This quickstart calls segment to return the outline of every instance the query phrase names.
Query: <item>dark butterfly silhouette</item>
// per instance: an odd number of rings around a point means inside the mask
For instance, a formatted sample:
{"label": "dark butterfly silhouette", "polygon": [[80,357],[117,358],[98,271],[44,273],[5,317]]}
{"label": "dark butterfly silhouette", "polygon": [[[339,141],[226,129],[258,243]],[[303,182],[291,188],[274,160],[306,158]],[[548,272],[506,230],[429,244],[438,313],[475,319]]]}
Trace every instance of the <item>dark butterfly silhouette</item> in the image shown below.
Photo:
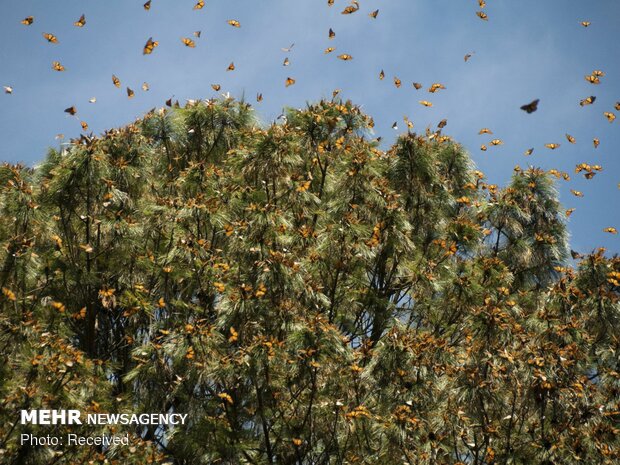
{"label": "dark butterfly silhouette", "polygon": [[531,102],[527,104],[520,107],[520,109],[525,111],[529,114],[537,110],[538,102],[539,104],[539,99],[536,99]]}

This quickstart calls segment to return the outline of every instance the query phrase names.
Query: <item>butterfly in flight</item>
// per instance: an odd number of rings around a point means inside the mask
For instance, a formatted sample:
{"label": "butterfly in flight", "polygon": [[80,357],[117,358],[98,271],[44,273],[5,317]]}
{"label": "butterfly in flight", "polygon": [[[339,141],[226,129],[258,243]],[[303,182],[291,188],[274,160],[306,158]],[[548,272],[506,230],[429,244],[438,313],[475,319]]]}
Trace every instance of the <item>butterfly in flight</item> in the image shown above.
{"label": "butterfly in flight", "polygon": [[14,89],[10,86],[3,86],[4,92],[7,94],[12,94],[13,90]]}
{"label": "butterfly in flight", "polygon": [[593,104],[595,102],[596,98],[596,96],[590,96],[585,98],[580,101],[580,106],[584,106]]}
{"label": "butterfly in flight", "polygon": [[327,54],[331,53],[336,50],[335,49],[334,47],[329,47],[325,49],[324,53]]}
{"label": "butterfly in flight", "polygon": [[203,8],[205,5],[205,1],[203,0],[198,0],[198,1],[193,8],[194,10],[198,10]]}
{"label": "butterfly in flight", "polygon": [[589,21],[581,21],[580,23],[583,27],[588,28],[586,27],[590,26],[591,22]]}
{"label": "butterfly in flight", "polygon": [[285,48],[281,48],[282,51],[288,53],[292,50],[295,44],[293,42],[289,47]]}
{"label": "butterfly in flight", "polygon": [[558,143],[547,143],[549,144],[545,144],[545,147],[550,149],[553,150],[554,150],[560,147],[560,144]]}
{"label": "butterfly in flight", "polygon": [[145,10],[150,10],[151,6],[151,1],[153,0],[148,0],[147,2],[143,4],[144,11]]}
{"label": "butterfly in flight", "polygon": [[479,18],[483,20],[488,21],[488,17],[487,14],[482,11],[479,11],[475,13]]}
{"label": "butterfly in flight", "polygon": [[575,144],[576,143],[576,139],[571,135],[567,133],[565,135],[567,139],[571,144]]}
{"label": "butterfly in flight", "polygon": [[63,111],[73,116],[77,113],[77,110],[75,106],[72,106],[67,108]]}
{"label": "butterfly in flight", "polygon": [[213,84],[210,86],[214,89],[213,90],[217,92],[220,91],[221,87],[221,85],[217,84]]}
{"label": "butterfly in flight", "polygon": [[25,18],[21,21],[21,24],[28,26],[32,24],[34,22],[34,18],[33,16],[29,16]]}
{"label": "butterfly in flight", "polygon": [[422,84],[417,82],[413,82],[413,87],[417,90],[421,89],[423,86]]}
{"label": "butterfly in flight", "polygon": [[231,26],[238,28],[242,27],[241,26],[239,21],[232,19],[230,20],[228,20],[227,23]]}
{"label": "butterfly in flight", "polygon": [[341,13],[342,14],[350,14],[354,13],[358,11],[360,7],[358,2],[355,0],[351,1],[351,5],[346,7]]}
{"label": "butterfly in flight", "polygon": [[114,85],[118,88],[122,87],[121,86],[121,83],[119,78],[115,75],[113,73],[112,77],[112,81]]}
{"label": "butterfly in flight", "polygon": [[288,87],[295,84],[296,83],[295,79],[291,78],[292,77],[287,77],[286,81],[285,82],[285,87]]}
{"label": "butterfly in flight", "polygon": [[83,27],[86,23],[85,16],[83,13],[76,22],[72,23],[77,27]]}
{"label": "butterfly in flight", "polygon": [[486,134],[493,134],[493,132],[488,128],[482,128],[478,133],[479,135]]}
{"label": "butterfly in flight", "polygon": [[65,71],[65,67],[59,62],[57,61],[53,61],[52,65],[52,69],[53,69],[60,72],[63,71]]}
{"label": "butterfly in flight", "polygon": [[385,78],[385,74],[383,70],[381,70],[379,74],[379,79],[382,80]]}
{"label": "butterfly in flight", "polygon": [[604,115],[608,120],[611,124],[616,118],[616,115],[612,112],[604,112]]}
{"label": "butterfly in flight", "polygon": [[58,44],[58,40],[56,36],[50,33],[42,33],[43,37],[50,43]]}
{"label": "butterfly in flight", "polygon": [[369,17],[374,18],[372,19],[376,19],[378,15],[379,11],[378,9],[374,11],[370,13],[369,12]]}
{"label": "butterfly in flight", "polygon": [[535,112],[537,109],[539,101],[539,99],[536,99],[531,102],[520,107],[521,110],[525,111],[529,114]]}
{"label": "butterfly in flight", "polygon": [[338,56],[339,59],[344,61],[348,61],[353,59],[354,58],[350,55],[346,54],[342,54]]}
{"label": "butterfly in flight", "polygon": [[180,39],[186,47],[194,48],[195,47],[195,43],[192,39],[184,37]]}
{"label": "butterfly in flight", "polygon": [[131,88],[127,87],[126,90],[128,98],[133,98],[135,95],[134,91]]}
{"label": "butterfly in flight", "polygon": [[334,39],[336,35],[337,34],[333,31],[334,30],[330,28],[328,34],[328,38],[330,39]]}
{"label": "butterfly in flight", "polygon": [[149,91],[150,88],[148,83],[146,82],[144,82],[141,87],[143,91]]}
{"label": "butterfly in flight", "polygon": [[143,49],[143,54],[151,54],[155,48],[159,45],[159,42],[155,41],[152,40],[151,36],[147,41]]}
{"label": "butterfly in flight", "polygon": [[402,83],[400,79],[396,77],[393,78],[394,82],[394,85],[398,88],[400,88]]}
{"label": "butterfly in flight", "polygon": [[234,63],[235,62],[231,62],[228,67],[227,70],[228,71],[234,71],[236,69]]}
{"label": "butterfly in flight", "polygon": [[432,107],[433,104],[431,102],[423,100],[419,101],[420,104],[426,107]]}

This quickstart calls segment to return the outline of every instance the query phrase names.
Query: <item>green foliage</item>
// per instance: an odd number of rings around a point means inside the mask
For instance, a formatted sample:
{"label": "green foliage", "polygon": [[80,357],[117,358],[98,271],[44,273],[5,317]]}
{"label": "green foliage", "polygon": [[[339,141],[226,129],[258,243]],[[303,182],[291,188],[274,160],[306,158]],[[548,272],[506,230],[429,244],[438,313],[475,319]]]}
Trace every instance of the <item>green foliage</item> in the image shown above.
{"label": "green foliage", "polygon": [[[616,463],[619,458],[620,374],[618,364],[620,261],[597,250],[572,269],[566,265],[567,233],[551,176],[539,169],[518,170],[505,190],[486,183],[461,146],[440,133],[403,136],[386,152],[370,136],[373,121],[350,102],[322,101],[301,110],[286,110],[286,123],[260,127],[249,105],[230,99],[192,103],[181,109],[152,111],[134,124],[94,137],[83,136],[62,152],[52,151],[37,169],[6,165],[0,168],[1,243],[0,350],[0,461],[11,463],[337,464],[521,464]],[[187,412],[189,423],[175,428],[116,428],[114,433],[130,433],[132,444],[129,448],[31,448],[19,445],[18,436],[29,426],[17,424],[20,408],[76,408],[86,412]],[[89,425],[84,434],[113,432]]]}

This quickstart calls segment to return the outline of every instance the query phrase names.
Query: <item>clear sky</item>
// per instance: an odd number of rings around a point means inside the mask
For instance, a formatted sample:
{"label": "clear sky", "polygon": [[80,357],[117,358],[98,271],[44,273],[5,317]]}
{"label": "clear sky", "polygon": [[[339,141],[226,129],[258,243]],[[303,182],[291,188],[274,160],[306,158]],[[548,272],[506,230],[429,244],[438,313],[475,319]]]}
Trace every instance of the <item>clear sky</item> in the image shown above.
{"label": "clear sky", "polygon": [[[12,86],[13,94],[0,94],[0,160],[33,164],[43,159],[48,147],[58,145],[55,135],[62,132],[68,138],[80,135],[80,121],[86,121],[95,133],[125,124],[173,96],[181,101],[217,96],[210,84],[221,84],[221,91],[254,103],[262,121],[271,122],[285,106],[302,107],[306,102],[331,97],[332,89],[342,89],[342,97],[361,105],[376,121],[375,133],[389,143],[406,128],[402,118],[407,115],[419,132],[447,117],[445,132],[463,144],[490,181],[504,186],[516,164],[571,172],[571,180],[558,182],[564,208],[577,208],[569,220],[572,248],[584,253],[602,245],[613,253],[620,251],[620,236],[602,232],[608,226],[620,227],[620,112],[613,107],[620,98],[620,42],[619,38],[620,0],[486,0],[487,22],[477,17],[478,0],[359,0],[360,10],[351,15],[341,15],[349,0],[336,0],[331,8],[325,0],[207,0],[203,9],[193,10],[196,0],[153,0],[150,12],[143,9],[144,0],[0,0],[0,86]],[[576,163],[600,164],[604,169],[590,181],[574,173]],[[583,78],[595,69],[605,72],[599,85],[590,84]],[[537,98],[541,100],[537,111],[528,115],[518,107]],[[160,43],[151,55],[142,55],[142,49],[149,36]],[[425,90],[435,81],[447,87],[433,94]],[[196,48],[184,47],[180,37],[195,38]],[[594,94],[595,104],[581,107],[578,101]],[[52,70],[52,61],[58,61],[67,69],[63,73]],[[74,118],[62,111],[74,104],[79,111]],[[84,13],[87,23],[82,29],[72,25]],[[48,43],[41,34],[56,34],[59,43]],[[619,118],[610,124],[603,113],[614,112]],[[483,126],[492,129],[493,136],[477,134]],[[489,146],[491,138],[502,138],[503,146]],[[122,81],[120,90],[112,84],[112,73]],[[27,16],[35,17],[30,27],[19,22]],[[285,89],[284,82],[290,75],[297,83]],[[354,57],[349,62],[337,59],[342,52]],[[231,18],[240,21],[240,29],[226,24]],[[547,143],[561,143],[553,152],[543,146]],[[133,88],[136,97],[127,99],[126,86]],[[399,89],[392,84],[395,75],[403,82]],[[570,188],[583,192],[583,198],[572,196]],[[430,109],[419,104],[420,99],[434,103]],[[565,133],[575,136],[576,144],[568,143]],[[256,93],[264,94],[263,103],[255,103]],[[425,86],[416,92],[411,83],[420,82]],[[329,41],[328,29],[333,28],[337,36]],[[151,87],[147,93],[140,88],[145,80]],[[600,139],[600,147],[593,149],[593,137]],[[323,52],[328,46],[337,48],[331,55]],[[530,146],[535,149],[531,157],[523,154]],[[376,20],[367,15],[379,8]],[[296,43],[290,53],[280,50]],[[485,153],[479,149],[482,143],[489,147]],[[463,58],[466,53],[473,54],[467,63]],[[236,70],[225,71],[232,61]],[[382,68],[386,79],[378,80]],[[579,22],[591,21],[586,29]],[[200,29],[200,39],[191,35]],[[286,56],[291,65],[282,66]],[[399,130],[390,128],[397,120]]]}

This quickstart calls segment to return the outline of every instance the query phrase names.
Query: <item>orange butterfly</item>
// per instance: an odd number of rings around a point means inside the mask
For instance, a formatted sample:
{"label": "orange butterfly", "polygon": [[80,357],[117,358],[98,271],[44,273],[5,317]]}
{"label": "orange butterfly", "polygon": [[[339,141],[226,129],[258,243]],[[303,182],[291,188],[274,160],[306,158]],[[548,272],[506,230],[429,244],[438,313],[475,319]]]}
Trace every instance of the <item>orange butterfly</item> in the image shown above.
{"label": "orange butterfly", "polygon": [[77,110],[75,106],[71,106],[71,107],[65,109],[64,112],[65,112],[73,116],[74,115],[77,113]]}
{"label": "orange butterfly", "polygon": [[479,18],[486,21],[488,20],[488,17],[485,12],[479,11],[475,13]]}
{"label": "orange butterfly", "polygon": [[296,80],[290,77],[287,77],[286,81],[285,82],[285,87],[288,87],[295,84]]}
{"label": "orange butterfly", "polygon": [[151,1],[153,0],[148,0],[145,4],[144,2],[143,8],[148,11],[149,9],[150,11],[151,5]]}
{"label": "orange butterfly", "polygon": [[331,39],[335,38],[336,34],[333,30],[333,29],[330,28],[328,34],[329,39]]}
{"label": "orange butterfly", "polygon": [[413,87],[417,90],[421,89],[422,88],[422,84],[420,83],[414,82],[413,85]]}
{"label": "orange butterfly", "polygon": [[379,74],[379,79],[382,80],[385,78],[385,74],[383,70],[381,70]]}
{"label": "orange butterfly", "polygon": [[88,130],[88,125],[85,121],[81,121],[80,124],[82,128],[84,131]]}
{"label": "orange butterfly", "polygon": [[353,57],[350,55],[346,54],[342,54],[338,56],[338,58],[344,61],[347,61],[352,60]]}
{"label": "orange butterfly", "polygon": [[56,36],[52,34],[48,33],[42,33],[43,36],[48,42],[53,43],[58,43],[58,40]]}
{"label": "orange butterfly", "polygon": [[234,62],[231,62],[228,67],[227,70],[228,71],[234,71],[235,69],[235,67]]}
{"label": "orange butterfly", "polygon": [[567,139],[570,143],[574,144],[576,143],[576,139],[571,135],[569,134],[565,134],[565,135]]}
{"label": "orange butterfly", "polygon": [[324,53],[327,54],[328,54],[334,51],[336,49],[333,47],[329,47],[325,49]]}
{"label": "orange butterfly", "polygon": [[480,135],[485,134],[493,134],[491,130],[488,128],[482,128],[479,132],[478,134]]}
{"label": "orange butterfly", "polygon": [[182,41],[184,45],[188,47],[193,48],[195,47],[195,43],[192,39],[183,37],[185,38],[181,38]]}
{"label": "orange butterfly", "polygon": [[258,93],[256,98],[257,102],[259,102],[263,101],[263,97],[262,93]]}
{"label": "orange butterfly", "polygon": [[30,25],[34,22],[34,18],[33,16],[29,16],[25,18],[21,21],[21,24],[29,26]]}
{"label": "orange butterfly", "polygon": [[400,88],[402,83],[400,79],[396,77],[393,78],[394,82],[394,85],[398,88]]}
{"label": "orange butterfly", "polygon": [[228,24],[234,27],[240,28],[241,26],[239,21],[232,19],[227,21]]}
{"label": "orange butterfly", "polygon": [[426,107],[432,107],[433,104],[430,102],[423,100],[419,101],[420,104]]}
{"label": "orange butterfly", "polygon": [[120,88],[121,84],[120,80],[117,76],[113,74],[112,77],[113,84],[118,88]]}
{"label": "orange butterfly", "polygon": [[216,92],[221,90],[221,85],[217,84],[212,84],[211,86]]}
{"label": "orange butterfly", "polygon": [[580,24],[584,27],[586,27],[586,29],[589,25],[590,27],[591,22],[589,21],[582,21]]}
{"label": "orange butterfly", "polygon": [[616,118],[616,116],[614,113],[610,112],[604,112],[604,115],[608,120],[611,124]]}
{"label": "orange butterfly", "polygon": [[205,5],[205,1],[203,0],[198,0],[198,1],[194,7],[193,8],[194,10],[198,10],[203,8]]}
{"label": "orange butterfly", "polygon": [[126,90],[128,98],[133,98],[135,94],[133,90],[128,87],[127,88]]}
{"label": "orange butterfly", "polygon": [[57,61],[53,61],[52,66],[52,68],[56,71],[65,71],[65,67],[62,65]]}
{"label": "orange butterfly", "polygon": [[143,49],[143,54],[151,54],[155,48],[159,45],[159,42],[155,41],[152,40],[151,36],[147,41]]}
{"label": "orange butterfly", "polygon": [[374,19],[376,19],[378,15],[379,11],[378,9],[374,11],[370,13],[369,12],[369,16]]}
{"label": "orange butterfly", "polygon": [[86,23],[85,16],[83,13],[80,18],[75,22],[74,21],[74,26],[79,27],[83,27]]}

